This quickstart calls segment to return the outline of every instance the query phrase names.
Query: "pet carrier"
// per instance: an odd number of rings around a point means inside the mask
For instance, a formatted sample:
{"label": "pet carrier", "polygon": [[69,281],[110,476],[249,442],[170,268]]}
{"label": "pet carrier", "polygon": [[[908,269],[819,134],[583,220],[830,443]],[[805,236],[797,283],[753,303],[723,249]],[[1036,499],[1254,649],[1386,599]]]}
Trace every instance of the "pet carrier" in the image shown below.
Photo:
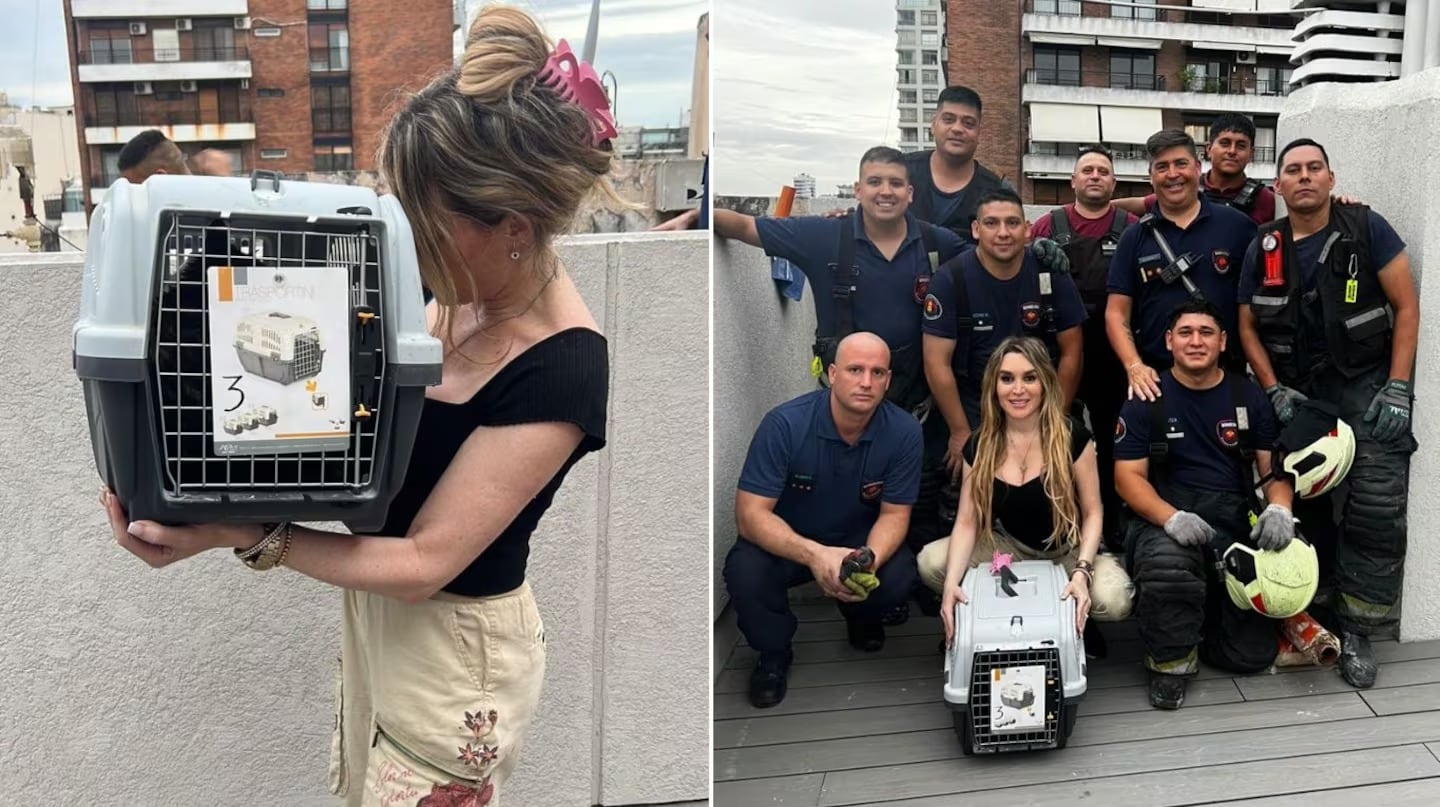
{"label": "pet carrier", "polygon": [[962,584],[970,602],[957,605],[955,642],[946,656],[944,698],[952,710],[963,754],[987,753],[1064,747],[1075,721],[1077,707],[1087,688],[1084,646],[1075,629],[1075,600],[1059,598],[1067,582],[1062,566],[1049,561],[1018,561],[1009,565],[1010,576],[992,575],[989,567],[969,569]]}
{"label": "pet carrier", "polygon": [[83,387],[98,472],[135,518],[173,523],[340,520],[357,529],[378,529],[404,478],[426,388],[440,381],[441,347],[428,333],[417,261],[410,228],[397,200],[357,186],[285,181],[278,174],[258,172],[249,179],[158,175],[137,186],[119,179],[92,216],[79,319],[74,328],[74,365]]}

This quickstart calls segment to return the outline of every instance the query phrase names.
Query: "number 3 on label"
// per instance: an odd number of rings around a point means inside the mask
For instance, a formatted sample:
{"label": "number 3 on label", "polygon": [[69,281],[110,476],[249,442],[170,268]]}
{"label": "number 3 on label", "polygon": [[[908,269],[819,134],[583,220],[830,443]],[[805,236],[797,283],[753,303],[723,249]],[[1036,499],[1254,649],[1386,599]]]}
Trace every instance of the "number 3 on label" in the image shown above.
{"label": "number 3 on label", "polygon": [[238,375],[234,376],[223,376],[223,378],[231,382],[227,389],[238,394],[238,401],[233,405],[222,411],[229,412],[233,411],[244,405],[245,397],[244,391],[239,388],[238,385],[243,376]]}

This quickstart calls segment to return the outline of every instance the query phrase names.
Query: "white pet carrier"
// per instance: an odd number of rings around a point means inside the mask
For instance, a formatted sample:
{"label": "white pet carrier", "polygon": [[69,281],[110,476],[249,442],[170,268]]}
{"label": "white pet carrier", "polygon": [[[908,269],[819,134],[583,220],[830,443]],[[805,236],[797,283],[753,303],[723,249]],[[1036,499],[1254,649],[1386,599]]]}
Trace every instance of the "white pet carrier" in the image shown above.
{"label": "white pet carrier", "polygon": [[1016,579],[1008,583],[1000,576],[992,575],[988,565],[968,570],[962,584],[970,602],[957,605],[955,642],[945,659],[944,699],[954,712],[954,724],[965,754],[1028,750],[1064,747],[1075,722],[1077,705],[1087,688],[1084,646],[1075,629],[1075,600],[1059,598],[1067,582],[1062,566],[1049,561],[1018,561],[1009,566]]}
{"label": "white pet carrier", "polygon": [[288,181],[268,171],[249,178],[156,175],[139,186],[119,179],[92,215],[79,320],[74,327],[74,363],[83,385],[97,467],[134,518],[179,523],[214,521],[340,520],[357,529],[378,529],[405,476],[426,387],[440,382],[441,346],[427,331],[421,280],[409,225],[397,200],[363,187]]}

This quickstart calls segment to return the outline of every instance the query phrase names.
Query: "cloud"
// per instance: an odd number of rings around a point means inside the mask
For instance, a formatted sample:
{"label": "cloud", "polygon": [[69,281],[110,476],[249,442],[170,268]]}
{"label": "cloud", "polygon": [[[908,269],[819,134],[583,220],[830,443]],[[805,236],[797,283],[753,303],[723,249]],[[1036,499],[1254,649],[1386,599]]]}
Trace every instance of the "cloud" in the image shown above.
{"label": "cloud", "polygon": [[72,103],[67,45],[62,4],[48,0],[36,3],[31,0],[0,0],[0,19],[6,20],[6,31],[3,35],[4,45],[0,50],[0,89],[8,94],[10,102],[17,105],[65,106]]}
{"label": "cloud", "polygon": [[724,13],[716,18],[712,56],[716,192],[723,194],[772,194],[801,172],[815,176],[819,193],[833,193],[837,184],[855,182],[857,158],[868,147],[898,142],[894,3],[874,0],[794,0],[782,4],[760,0],[725,0]]}

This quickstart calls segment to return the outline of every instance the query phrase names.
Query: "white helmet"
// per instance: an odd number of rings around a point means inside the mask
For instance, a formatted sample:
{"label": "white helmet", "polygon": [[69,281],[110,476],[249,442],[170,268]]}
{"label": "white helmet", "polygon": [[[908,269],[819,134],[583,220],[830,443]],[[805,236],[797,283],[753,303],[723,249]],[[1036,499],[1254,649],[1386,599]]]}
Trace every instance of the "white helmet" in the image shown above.
{"label": "white helmet", "polygon": [[1280,460],[1281,472],[1293,479],[1296,495],[1304,499],[1314,498],[1330,491],[1342,481],[1350,469],[1356,452],[1356,443],[1353,431],[1342,419],[1336,418],[1334,429],[1304,447],[1285,453]]}

